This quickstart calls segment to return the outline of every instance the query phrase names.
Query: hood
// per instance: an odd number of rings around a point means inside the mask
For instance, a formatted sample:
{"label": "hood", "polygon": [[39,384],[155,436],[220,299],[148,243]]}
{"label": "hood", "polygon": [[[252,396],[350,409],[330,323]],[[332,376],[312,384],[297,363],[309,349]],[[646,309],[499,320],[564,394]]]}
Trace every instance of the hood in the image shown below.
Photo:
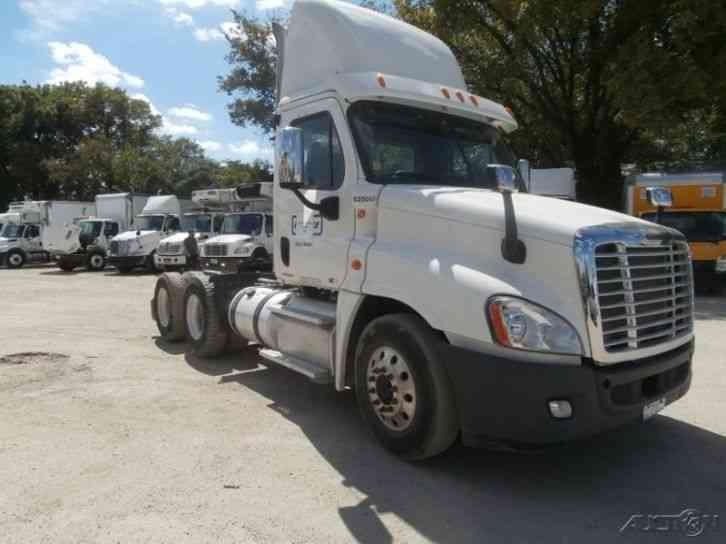
{"label": "hood", "polygon": [[17,239],[15,238],[9,239],[11,238],[0,237],[0,246],[8,245],[9,243],[17,241]]}
{"label": "hood", "polygon": [[208,239],[204,243],[229,244],[240,243],[252,241],[253,237],[248,235],[238,234],[227,234],[223,235],[219,235]]}
{"label": "hood", "polygon": [[[189,233],[187,232],[177,232],[162,239],[162,242],[166,244],[180,244],[184,242],[188,237]],[[200,233],[195,233],[195,238],[198,240],[200,236]]]}
{"label": "hood", "polygon": [[[162,234],[158,231],[152,230],[146,230],[138,231],[134,230],[130,230],[119,234],[112,239],[115,241],[125,241],[134,240],[138,238],[147,238],[151,236],[159,236]],[[137,232],[140,234],[137,237]]]}
{"label": "hood", "polygon": [[[500,193],[486,189],[412,185],[388,185],[383,190],[379,199],[380,208],[432,216],[497,230],[503,233],[505,229],[503,197]],[[575,233],[581,228],[598,224],[628,222],[650,224],[637,218],[602,208],[525,193],[513,193],[513,202],[519,235],[524,238],[537,239],[573,247]]]}

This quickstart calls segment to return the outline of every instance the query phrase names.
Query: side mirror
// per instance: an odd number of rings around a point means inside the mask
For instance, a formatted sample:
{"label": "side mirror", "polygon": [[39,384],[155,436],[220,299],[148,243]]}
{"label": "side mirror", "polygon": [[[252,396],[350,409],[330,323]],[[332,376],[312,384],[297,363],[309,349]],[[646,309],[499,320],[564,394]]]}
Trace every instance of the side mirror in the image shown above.
{"label": "side mirror", "polygon": [[487,174],[494,185],[494,189],[500,192],[512,192],[517,191],[516,180],[516,176],[512,167],[506,165],[496,164],[489,164],[487,167]]}
{"label": "side mirror", "polygon": [[286,127],[279,132],[277,138],[276,152],[277,166],[276,170],[281,188],[286,189],[296,189],[303,186],[303,161],[304,153],[303,130],[295,127]]}
{"label": "side mirror", "polygon": [[530,162],[526,159],[519,159],[517,163],[517,168],[523,180],[528,191],[530,191],[531,185],[531,179],[530,177],[531,173],[530,166]]}
{"label": "side mirror", "polygon": [[658,208],[671,207],[673,206],[672,192],[668,188],[662,187],[648,187],[646,190],[646,197],[651,206]]}

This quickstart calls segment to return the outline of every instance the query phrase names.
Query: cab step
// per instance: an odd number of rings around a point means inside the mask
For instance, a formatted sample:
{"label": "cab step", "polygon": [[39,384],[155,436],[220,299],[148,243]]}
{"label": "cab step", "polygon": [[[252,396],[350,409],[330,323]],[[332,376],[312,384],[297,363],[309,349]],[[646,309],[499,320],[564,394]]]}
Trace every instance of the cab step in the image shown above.
{"label": "cab step", "polygon": [[270,349],[260,349],[259,355],[266,360],[277,364],[299,373],[307,377],[312,381],[319,384],[327,384],[332,383],[333,379],[332,374],[329,369],[323,367],[315,363],[292,356],[284,354],[278,351]]}

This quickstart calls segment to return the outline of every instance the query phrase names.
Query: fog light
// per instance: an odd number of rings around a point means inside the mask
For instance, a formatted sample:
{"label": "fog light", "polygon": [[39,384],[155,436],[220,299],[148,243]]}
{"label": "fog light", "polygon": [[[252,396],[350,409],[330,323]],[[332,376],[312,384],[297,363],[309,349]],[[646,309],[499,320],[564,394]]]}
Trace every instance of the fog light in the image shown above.
{"label": "fog light", "polygon": [[548,403],[550,413],[554,418],[559,419],[566,419],[572,417],[573,410],[571,405],[569,401],[565,400],[553,400]]}

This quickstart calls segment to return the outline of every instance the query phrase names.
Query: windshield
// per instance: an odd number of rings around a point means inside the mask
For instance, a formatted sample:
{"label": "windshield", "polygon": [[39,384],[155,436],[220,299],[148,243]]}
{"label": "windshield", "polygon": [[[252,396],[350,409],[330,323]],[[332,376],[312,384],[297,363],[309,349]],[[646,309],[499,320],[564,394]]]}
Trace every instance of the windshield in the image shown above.
{"label": "windshield", "polygon": [[208,232],[212,232],[211,219],[211,214],[187,214],[182,217],[182,231]]}
{"label": "windshield", "polygon": [[[688,241],[694,242],[703,241],[712,242],[717,241],[726,240],[726,212],[694,212],[690,211],[678,212],[666,211],[661,213],[659,223],[668,227],[673,228],[683,233]],[[656,222],[656,213],[651,213],[642,214],[643,219]]]}
{"label": "windshield", "polygon": [[163,227],[165,216],[163,215],[151,215],[147,216],[137,216],[134,226],[136,230],[150,230],[161,231]]}
{"label": "windshield", "polygon": [[6,224],[2,232],[2,237],[9,238],[17,238],[22,237],[24,230],[25,226],[16,224]]}
{"label": "windshield", "polygon": [[378,102],[362,101],[350,106],[349,115],[368,181],[375,183],[422,184],[432,184],[459,187],[471,187],[494,188],[495,184],[487,165],[502,164],[515,167],[514,157],[502,140],[501,135],[495,128],[483,123],[452,115],[405,106]]}
{"label": "windshield", "polygon": [[262,214],[235,214],[226,216],[222,228],[222,234],[245,234],[255,236],[260,235],[262,226]]}
{"label": "windshield", "polygon": [[92,235],[94,238],[99,236],[102,226],[102,222],[94,221],[82,221],[80,224],[80,233],[85,234]]}

